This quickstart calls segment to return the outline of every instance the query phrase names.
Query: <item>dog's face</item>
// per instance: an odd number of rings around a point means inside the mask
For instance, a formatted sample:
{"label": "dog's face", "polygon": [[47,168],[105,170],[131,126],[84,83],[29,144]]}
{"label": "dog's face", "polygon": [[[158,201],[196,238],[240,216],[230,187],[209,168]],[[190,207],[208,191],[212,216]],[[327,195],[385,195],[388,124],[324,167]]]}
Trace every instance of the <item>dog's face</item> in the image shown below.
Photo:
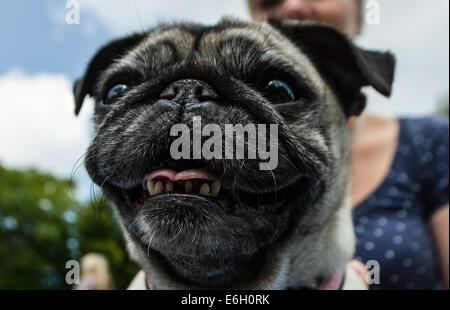
{"label": "dog's face", "polygon": [[[275,245],[297,242],[310,231],[324,230],[341,203],[346,182],[348,143],[345,118],[361,113],[365,103],[360,87],[371,85],[386,95],[390,92],[393,68],[392,56],[358,49],[336,30],[324,25],[272,21],[271,25],[225,20],[210,28],[194,24],[175,24],[113,42],[101,49],[91,62],[84,77],[74,87],[78,113],[86,95],[91,95],[96,101],[94,122],[96,133],[86,157],[86,167],[91,177],[113,203],[127,234],[135,246],[143,268],[148,268],[148,261],[157,262],[165,272],[180,281],[204,287],[232,287],[237,283],[250,282],[267,266],[268,254]],[[233,125],[278,125],[278,141],[269,145],[277,150],[277,166],[272,170],[260,170],[261,156],[253,158],[175,160],[170,151],[176,137],[170,134],[173,125],[182,124],[193,130],[193,117],[201,117],[202,124]],[[257,149],[256,140],[247,139],[244,150]],[[191,153],[199,146],[192,142]]]}

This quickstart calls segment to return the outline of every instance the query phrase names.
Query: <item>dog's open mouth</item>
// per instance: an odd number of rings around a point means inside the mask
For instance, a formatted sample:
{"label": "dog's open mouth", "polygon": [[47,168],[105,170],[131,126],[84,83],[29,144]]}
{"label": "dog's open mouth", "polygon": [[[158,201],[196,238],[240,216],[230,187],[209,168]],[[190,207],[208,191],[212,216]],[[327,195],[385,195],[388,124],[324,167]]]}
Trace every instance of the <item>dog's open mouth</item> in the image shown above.
{"label": "dog's open mouth", "polygon": [[172,169],[165,168],[163,169],[157,169],[150,172],[143,178],[141,193],[137,196],[136,207],[136,211],[139,211],[145,204],[153,199],[163,199],[165,195],[168,198],[182,195],[186,198],[199,199],[203,198],[215,202],[224,201],[230,198],[230,188],[223,185],[221,180],[211,172],[205,168],[193,168],[179,171]]}
{"label": "dog's open mouth", "polygon": [[173,160],[164,162],[146,174],[143,179],[141,185],[122,191],[129,205],[139,211],[144,205],[151,205],[151,201],[156,199],[173,198],[179,196],[186,198],[207,200],[215,204],[219,204],[223,206],[231,206],[237,204],[242,204],[251,205],[256,207],[265,205],[265,206],[277,204],[289,198],[294,188],[298,189],[304,187],[305,178],[300,176],[282,187],[274,187],[263,189],[259,191],[249,191],[245,190],[245,184],[233,184],[227,183],[207,168],[201,166],[200,162],[183,160],[177,161]]}
{"label": "dog's open mouth", "polygon": [[[153,161],[142,168],[141,174],[136,177],[135,187],[122,188],[106,181],[103,188],[106,194],[115,200],[130,236],[143,254],[151,257],[152,262],[159,262],[162,268],[186,281],[194,279],[196,283],[216,283],[220,285],[251,269],[247,262],[259,261],[257,265],[251,263],[255,270],[260,271],[259,264],[264,261],[265,249],[271,244],[283,237],[285,232],[291,228],[292,222],[303,207],[301,201],[306,201],[311,188],[311,178],[306,172],[294,171],[284,178],[272,179],[271,176],[276,176],[276,171],[237,170],[240,163],[223,161],[158,159],[152,157]],[[199,278],[189,270],[199,270],[209,270],[210,275]],[[222,266],[233,265],[232,272]],[[301,202],[294,209],[292,201]]]}
{"label": "dog's open mouth", "polygon": [[155,170],[146,175],[143,182],[143,186],[144,190],[148,190],[148,192],[151,197],[166,193],[167,194],[180,193],[187,194],[200,195],[206,197],[218,197],[223,183],[215,177],[215,175],[206,169],[202,168],[192,169],[180,171],[169,169],[161,169]]}

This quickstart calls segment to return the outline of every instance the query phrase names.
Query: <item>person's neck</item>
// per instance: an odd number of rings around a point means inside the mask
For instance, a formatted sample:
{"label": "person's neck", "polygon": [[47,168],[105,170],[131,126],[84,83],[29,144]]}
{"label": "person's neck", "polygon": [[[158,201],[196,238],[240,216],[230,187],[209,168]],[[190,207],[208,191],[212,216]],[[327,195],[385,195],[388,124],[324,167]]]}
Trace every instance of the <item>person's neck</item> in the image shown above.
{"label": "person's neck", "polygon": [[366,122],[367,116],[366,114],[363,114],[357,117],[351,117],[348,121],[347,127],[351,136],[353,141],[354,141],[359,137],[360,137],[363,132],[364,131]]}

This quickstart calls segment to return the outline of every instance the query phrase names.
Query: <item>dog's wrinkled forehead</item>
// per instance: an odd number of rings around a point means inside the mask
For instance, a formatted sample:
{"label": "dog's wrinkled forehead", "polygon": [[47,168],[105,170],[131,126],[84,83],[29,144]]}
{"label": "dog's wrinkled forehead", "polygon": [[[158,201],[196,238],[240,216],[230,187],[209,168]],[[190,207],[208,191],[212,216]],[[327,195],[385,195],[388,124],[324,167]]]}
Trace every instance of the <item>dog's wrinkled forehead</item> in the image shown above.
{"label": "dog's wrinkled forehead", "polygon": [[193,24],[181,24],[158,28],[148,34],[147,38],[114,63],[108,72],[115,72],[132,68],[140,73],[143,77],[156,73],[170,65],[183,62],[193,62],[200,65],[204,62],[214,63],[216,65],[224,65],[234,72],[242,72],[259,69],[263,66],[269,64],[292,68],[303,78],[312,82],[319,87],[321,83],[318,73],[305,54],[296,46],[279,32],[268,24],[244,23],[239,24],[229,23],[226,20],[216,26],[206,27]]}
{"label": "dog's wrinkled forehead", "polygon": [[389,52],[372,51],[359,48],[350,39],[333,27],[322,23],[270,20],[266,23],[247,22],[230,19],[224,19],[215,26],[206,26],[190,23],[181,23],[158,27],[146,33],[135,34],[109,43],[101,48],[90,62],[85,73],[74,85],[75,107],[75,115],[79,113],[85,97],[90,94],[100,100],[109,84],[118,80],[134,80],[136,84],[150,81],[163,83],[173,79],[195,79],[214,84],[221,78],[216,88],[223,88],[223,82],[239,80],[252,85],[256,82],[264,83],[267,77],[283,80],[287,78],[295,86],[300,84],[322,98],[320,94],[335,93],[346,117],[360,114],[366,106],[365,96],[361,93],[362,87],[371,86],[384,96],[390,96],[394,79],[395,57]]}

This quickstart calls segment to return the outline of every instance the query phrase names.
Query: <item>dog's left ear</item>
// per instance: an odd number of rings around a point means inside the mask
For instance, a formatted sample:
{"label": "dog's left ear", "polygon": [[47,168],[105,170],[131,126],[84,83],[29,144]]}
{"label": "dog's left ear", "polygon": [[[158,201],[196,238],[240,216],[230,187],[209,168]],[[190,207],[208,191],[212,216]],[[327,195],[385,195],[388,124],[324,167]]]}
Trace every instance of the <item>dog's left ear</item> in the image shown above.
{"label": "dog's left ear", "polygon": [[356,46],[349,38],[333,27],[325,24],[312,22],[284,21],[270,19],[269,23],[297,45],[313,62],[323,77],[333,86],[343,105],[344,111],[347,117],[361,114],[366,105],[366,96],[360,91],[363,86],[371,86],[385,96],[390,96],[394,79],[395,57],[389,52],[380,52],[364,50]]}
{"label": "dog's left ear", "polygon": [[111,42],[100,49],[90,62],[84,76],[74,82],[73,92],[75,99],[75,114],[78,115],[83,104],[84,100],[87,95],[92,95],[94,87],[101,73],[109,67],[113,62],[116,59],[124,54],[139,43],[145,38],[146,34],[137,34]]}

